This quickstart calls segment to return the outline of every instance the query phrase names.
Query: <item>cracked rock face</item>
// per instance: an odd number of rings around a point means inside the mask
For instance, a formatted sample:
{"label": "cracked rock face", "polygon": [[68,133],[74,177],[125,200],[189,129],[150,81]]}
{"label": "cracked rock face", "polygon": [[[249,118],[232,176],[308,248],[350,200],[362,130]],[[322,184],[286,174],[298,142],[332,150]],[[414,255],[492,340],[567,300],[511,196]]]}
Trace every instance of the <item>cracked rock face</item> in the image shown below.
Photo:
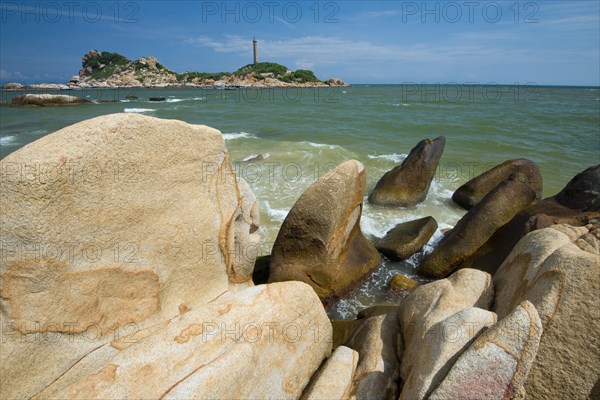
{"label": "cracked rock face", "polygon": [[127,342],[108,343],[83,356],[80,361],[36,395],[34,399],[96,398],[103,399],[163,398],[168,399],[235,399],[248,398],[298,399],[313,374],[331,350],[331,325],[318,298],[309,286],[299,282],[287,282],[246,288],[236,292],[228,292],[214,301],[197,307],[182,315],[139,332]]}
{"label": "cracked rock face", "polygon": [[360,226],[363,196],[366,182],[366,172],[364,167],[359,161],[351,160],[341,164],[320,179],[306,190],[291,209],[282,226],[273,247],[271,258],[270,282],[293,280],[302,281],[312,286],[321,299],[328,299],[345,291],[379,265],[381,258],[374,246],[363,236]]}
{"label": "cracked rock face", "polygon": [[250,285],[258,240],[259,213],[255,198],[245,181],[235,176],[220,132],[209,127],[131,114],[113,114],[92,119],[64,128],[16,151],[2,161],[0,201],[0,232],[3,247],[0,262],[0,318],[9,331],[2,349],[2,397],[29,396],[75,363],[80,357],[112,337],[117,337],[173,317],[210,301],[238,284]]}
{"label": "cracked rock face", "polygon": [[557,225],[531,232],[519,241],[494,276],[494,282],[497,289],[495,297],[495,310],[500,318],[506,316],[520,302],[527,300],[537,309],[543,327],[543,331],[537,355],[525,384],[525,391],[533,398],[596,398],[600,376],[598,365],[600,358],[600,334],[598,328],[600,309],[598,298],[600,291],[600,235],[598,225],[577,226]]}
{"label": "cracked rock face", "polygon": [[452,367],[444,380],[431,395],[431,400],[472,399],[482,398],[489,399],[511,399],[523,395],[522,389],[531,366],[534,361],[542,333],[542,325],[536,309],[530,302],[525,301],[520,304],[508,315],[480,335],[460,357]]}

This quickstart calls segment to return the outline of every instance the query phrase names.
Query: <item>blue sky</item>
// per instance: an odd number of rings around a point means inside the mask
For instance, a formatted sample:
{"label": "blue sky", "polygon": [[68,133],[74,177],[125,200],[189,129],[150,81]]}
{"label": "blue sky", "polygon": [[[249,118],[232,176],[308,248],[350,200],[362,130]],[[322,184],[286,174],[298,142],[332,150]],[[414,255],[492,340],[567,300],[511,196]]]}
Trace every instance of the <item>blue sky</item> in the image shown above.
{"label": "blue sky", "polygon": [[79,71],[82,55],[92,49],[118,52],[131,59],[152,55],[173,71],[232,71],[252,61],[252,37],[256,36],[259,43],[259,60],[282,63],[293,69],[306,68],[314,70],[320,79],[338,77],[352,83],[511,83],[549,85],[600,85],[600,4],[597,0],[573,1],[377,1],[253,1],[232,2],[211,1],[65,1],[0,1],[0,82],[64,82]]}

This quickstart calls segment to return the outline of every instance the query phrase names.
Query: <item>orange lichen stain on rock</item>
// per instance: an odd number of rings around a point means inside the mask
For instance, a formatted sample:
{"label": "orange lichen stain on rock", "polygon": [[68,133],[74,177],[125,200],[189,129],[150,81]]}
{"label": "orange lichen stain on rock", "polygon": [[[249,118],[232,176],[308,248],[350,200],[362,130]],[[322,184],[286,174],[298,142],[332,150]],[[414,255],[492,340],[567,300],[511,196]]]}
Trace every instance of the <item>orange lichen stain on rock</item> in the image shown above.
{"label": "orange lichen stain on rock", "polygon": [[180,332],[180,334],[173,339],[178,343],[181,344],[185,343],[189,341],[191,337],[196,336],[202,334],[204,330],[204,326],[200,324],[191,324]]}
{"label": "orange lichen stain on rock", "polygon": [[231,310],[232,306],[231,304],[227,304],[227,306],[218,310],[218,315],[221,316],[227,313]]}
{"label": "orange lichen stain on rock", "polygon": [[179,308],[179,313],[182,315],[190,311],[190,308],[186,305],[182,303],[182,304],[179,305],[178,310]]}
{"label": "orange lichen stain on rock", "polygon": [[101,379],[102,380],[111,381],[109,382],[114,383],[116,378],[116,372],[119,366],[114,364],[109,364],[97,373],[95,375],[96,377]]}
{"label": "orange lichen stain on rock", "polygon": [[55,331],[73,334],[84,332],[89,326],[97,326],[103,335],[119,327],[144,320],[159,309],[159,280],[157,274],[147,268],[132,272],[117,265],[81,271],[72,271],[66,263],[50,260],[41,260],[33,258],[11,262],[0,283],[0,297],[8,302],[9,317],[15,321],[14,326],[22,333],[30,333],[42,330],[52,322]]}

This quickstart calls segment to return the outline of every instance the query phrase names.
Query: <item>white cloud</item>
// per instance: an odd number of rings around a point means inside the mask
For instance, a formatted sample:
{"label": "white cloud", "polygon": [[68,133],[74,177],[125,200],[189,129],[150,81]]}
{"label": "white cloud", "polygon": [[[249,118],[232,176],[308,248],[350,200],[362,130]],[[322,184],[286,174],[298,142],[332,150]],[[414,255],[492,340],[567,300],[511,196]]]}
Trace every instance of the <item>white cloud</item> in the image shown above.
{"label": "white cloud", "polygon": [[300,60],[295,63],[295,67],[298,69],[305,69],[312,70],[315,65],[315,63],[307,60]]}
{"label": "white cloud", "polygon": [[[397,44],[382,44],[374,43],[364,40],[354,40],[336,37],[322,36],[306,36],[285,40],[259,40],[259,52],[263,58],[293,58],[300,62],[304,60],[318,61],[319,64],[336,64],[349,62],[370,64],[374,62],[433,62],[450,61],[459,58],[464,62],[464,58],[483,58],[506,57],[508,50],[499,48],[477,44],[451,44],[447,45],[439,44],[435,46],[420,44],[403,45]],[[185,43],[196,46],[206,47],[220,53],[243,53],[251,51],[251,40],[233,35],[228,35],[220,39],[204,36],[192,39],[187,39]]]}
{"label": "white cloud", "polygon": [[7,71],[3,69],[0,69],[0,80],[2,81],[17,80],[25,80],[28,78],[20,72],[18,71]]}
{"label": "white cloud", "polygon": [[383,10],[381,11],[368,11],[359,13],[354,16],[353,19],[373,19],[385,17],[390,17],[402,15],[401,11],[399,10]]}

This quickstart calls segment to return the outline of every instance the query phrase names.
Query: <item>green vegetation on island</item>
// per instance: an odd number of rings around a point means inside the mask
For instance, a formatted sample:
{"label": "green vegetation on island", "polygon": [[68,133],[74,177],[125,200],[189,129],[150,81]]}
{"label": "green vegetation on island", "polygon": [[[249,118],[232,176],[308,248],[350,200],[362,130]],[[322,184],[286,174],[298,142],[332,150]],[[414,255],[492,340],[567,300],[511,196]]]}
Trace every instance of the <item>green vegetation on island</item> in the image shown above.
{"label": "green vegetation on island", "polygon": [[302,69],[294,71],[283,65],[277,63],[267,62],[246,65],[233,72],[192,72],[176,73],[158,62],[154,57],[146,57],[133,61],[120,54],[113,52],[101,52],[93,50],[83,57],[80,77],[92,79],[98,81],[106,80],[116,75],[130,74],[136,80],[143,84],[150,80],[155,81],[159,77],[178,84],[195,83],[202,81],[217,81],[231,77],[243,78],[250,75],[257,80],[262,81],[268,78],[273,78],[283,82],[294,84],[313,83],[323,82],[317,78],[313,71]]}

